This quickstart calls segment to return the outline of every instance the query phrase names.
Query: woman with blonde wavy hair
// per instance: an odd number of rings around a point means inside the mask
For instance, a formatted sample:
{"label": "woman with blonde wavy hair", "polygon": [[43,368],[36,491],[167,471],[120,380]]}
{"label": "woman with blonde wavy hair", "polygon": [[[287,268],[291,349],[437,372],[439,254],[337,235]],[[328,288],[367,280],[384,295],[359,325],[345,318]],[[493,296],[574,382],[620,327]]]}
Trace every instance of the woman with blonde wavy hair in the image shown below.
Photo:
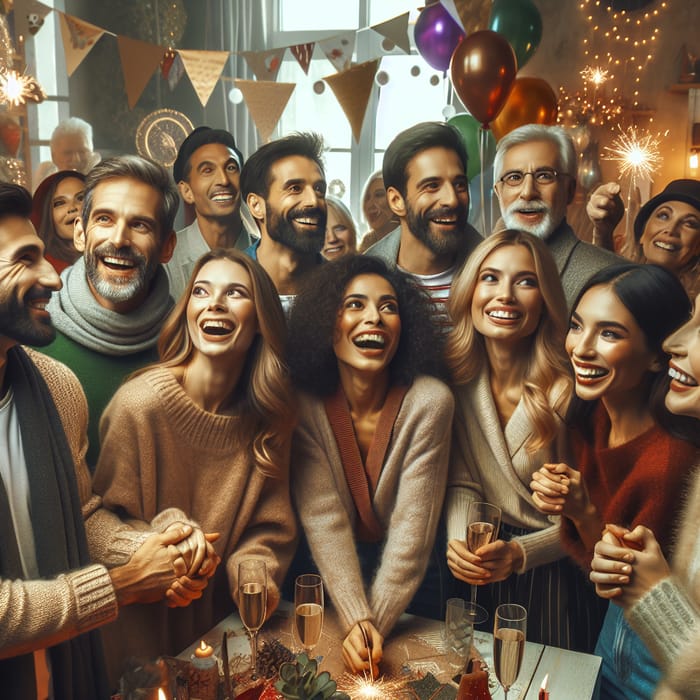
{"label": "woman with blonde wavy hair", "polygon": [[[563,421],[573,384],[563,344],[568,321],[565,298],[553,258],[541,240],[523,231],[507,230],[491,235],[476,248],[452,285],[449,309],[454,326],[446,341],[446,357],[456,398],[452,451],[446,503],[448,545],[447,560],[455,579],[478,587],[478,601],[492,613],[498,603],[517,603],[529,608],[528,640],[566,648],[590,650],[595,643],[599,625],[588,626],[587,600],[596,601],[592,588],[575,566],[563,558],[557,517],[545,517],[532,505],[529,485],[532,471],[546,463],[559,462],[566,456],[567,440]],[[498,539],[470,553],[466,544],[467,516],[470,502],[486,501],[502,509],[502,521]]]}
{"label": "woman with blonde wavy hair", "polygon": [[[265,560],[268,574],[268,616],[278,607],[280,586],[293,552],[297,531],[289,497],[288,466],[294,407],[283,358],[286,335],[284,315],[274,285],[260,265],[236,250],[213,249],[197,261],[186,290],[163,327],[159,341],[160,361],[129,379],[117,392],[103,414],[100,427],[101,451],[94,479],[94,490],[103,497],[104,504],[138,527],[164,529],[179,521],[197,525],[189,543],[191,590],[182,593],[199,599],[185,608],[170,610],[160,603],[134,607],[106,631],[107,657],[118,664],[128,656],[153,657],[180,652],[230,612],[238,596],[238,563],[247,557]],[[224,565],[214,572],[219,557]],[[122,669],[112,669],[115,678]]]}

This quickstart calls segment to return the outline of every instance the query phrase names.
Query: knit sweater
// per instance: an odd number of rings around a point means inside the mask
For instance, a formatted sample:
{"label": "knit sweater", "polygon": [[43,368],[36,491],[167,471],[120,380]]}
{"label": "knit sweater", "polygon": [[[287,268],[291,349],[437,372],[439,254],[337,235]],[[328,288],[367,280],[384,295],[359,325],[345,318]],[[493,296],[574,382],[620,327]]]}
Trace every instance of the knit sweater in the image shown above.
{"label": "knit sweater", "polygon": [[[596,507],[603,523],[615,523],[631,528],[639,524],[646,526],[654,532],[666,556],[670,550],[673,521],[671,514],[676,511],[677,501],[696,457],[696,448],[688,442],[674,438],[656,424],[640,435],[622,445],[607,448],[610,431],[610,420],[603,406],[599,404],[593,416],[593,444],[579,437],[575,439],[574,452],[578,458],[578,468],[582,475],[592,504]],[[586,549],[572,521],[562,517],[562,537],[565,548],[585,570],[589,569],[593,551]]]}
{"label": "knit sweater", "polygon": [[675,529],[678,537],[674,547],[671,576],[659,583],[643,596],[627,613],[628,619],[656,659],[664,673],[664,681],[657,690],[656,698],[700,699],[700,586],[700,539],[698,535],[698,520],[700,516],[700,460],[694,468],[690,491],[686,495],[680,521]]}
{"label": "knit sweater", "polygon": [[213,414],[200,408],[189,398],[169,368],[154,368],[122,385],[106,409],[100,425],[102,448],[93,483],[95,491],[103,497],[104,505],[127,517],[162,528],[175,521],[196,521],[205,532],[222,533],[214,546],[223,561],[201,598],[185,608],[170,609],[163,603],[127,607],[116,624],[105,629],[105,640],[113,678],[116,664],[131,654],[149,657],[180,652],[233,610],[233,600],[237,599],[238,562],[250,557],[266,561],[270,599],[278,599],[280,585],[294,550],[296,527],[289,497],[288,464],[278,464],[282,477],[276,480],[265,476],[254,466],[248,436],[240,434],[240,417]]}
{"label": "knit sweater", "polygon": [[293,441],[292,468],[292,485],[295,504],[314,559],[346,633],[358,621],[370,619],[383,636],[387,636],[410,602],[424,575],[440,516],[446,484],[450,433],[453,414],[453,398],[448,388],[436,379],[424,376],[416,379],[406,394],[396,419],[372,502],[375,513],[386,534],[382,546],[381,562],[373,580],[367,584],[363,579],[355,545],[356,510],[344,471],[342,459],[322,399],[304,395],[300,396],[300,422]]}
{"label": "knit sweater", "polygon": [[[6,658],[52,645],[94,628],[116,617],[118,611],[116,595],[106,568],[98,563],[59,576],[55,579],[29,581],[0,579],[0,658]],[[92,493],[89,471],[85,465],[87,405],[79,383],[74,374],[63,365],[37,352],[26,350],[46,381],[59,414],[76,467],[76,478],[91,555],[103,562],[124,563],[144,539],[138,535],[131,537],[128,528],[116,527],[114,516],[100,509],[100,499]],[[3,537],[13,537],[15,533],[4,533]]]}
{"label": "knit sweater", "polygon": [[456,403],[453,439],[446,503],[447,538],[465,541],[469,504],[473,501],[486,501],[501,508],[503,522],[509,525],[534,531],[526,535],[515,538],[522,548],[524,556],[522,567],[517,573],[557,560],[563,556],[559,535],[559,517],[542,515],[533,505],[529,486],[533,473],[545,463],[554,463],[565,459],[567,442],[565,428],[559,419],[559,432],[553,443],[533,453],[528,452],[523,444],[534,431],[521,399],[504,429],[501,426],[491,390],[488,369],[484,368],[471,382],[455,390]]}

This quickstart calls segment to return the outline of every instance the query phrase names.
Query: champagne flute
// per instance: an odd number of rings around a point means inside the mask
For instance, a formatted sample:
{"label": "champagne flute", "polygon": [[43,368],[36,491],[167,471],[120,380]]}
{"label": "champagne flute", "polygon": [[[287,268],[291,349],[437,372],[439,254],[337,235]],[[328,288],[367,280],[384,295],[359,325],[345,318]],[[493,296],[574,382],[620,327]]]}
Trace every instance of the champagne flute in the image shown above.
{"label": "champagne flute", "polygon": [[304,574],[297,577],[295,581],[295,622],[297,637],[308,656],[320,639],[323,624],[324,608],[324,596],[322,578],[316,574]]}
{"label": "champagne flute", "polygon": [[[476,501],[469,504],[466,539],[467,548],[471,553],[475,553],[481,547],[497,539],[501,518],[501,509],[489,503]],[[476,604],[477,585],[471,584],[471,603]]]}
{"label": "champagne flute", "polygon": [[496,675],[504,690],[504,700],[507,700],[508,691],[516,680],[519,674],[523,658],[526,633],[527,612],[522,606],[515,604],[502,604],[496,609],[494,628],[494,663]]}
{"label": "champagne flute", "polygon": [[239,602],[239,613],[242,621],[250,637],[252,678],[257,679],[257,635],[266,617],[267,593],[267,587],[266,566],[264,560],[248,559],[240,562],[238,572]]}

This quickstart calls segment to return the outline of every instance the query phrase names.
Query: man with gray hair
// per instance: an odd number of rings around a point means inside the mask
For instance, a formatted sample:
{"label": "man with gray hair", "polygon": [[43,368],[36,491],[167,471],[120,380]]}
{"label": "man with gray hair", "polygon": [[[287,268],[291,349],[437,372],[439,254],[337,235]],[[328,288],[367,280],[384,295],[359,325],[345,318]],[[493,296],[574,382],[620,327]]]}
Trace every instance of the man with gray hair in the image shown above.
{"label": "man with gray hair", "polygon": [[616,255],[580,240],[566,221],[566,211],[575,194],[577,162],[573,141],[561,127],[530,124],[515,129],[499,141],[494,161],[495,189],[505,227],[527,231],[543,239],[554,256],[566,296],[567,304],[571,307],[581,288],[595,272],[621,259]]}
{"label": "man with gray hair", "polygon": [[88,175],[82,212],[75,222],[74,245],[84,255],[60,275],[64,286],[52,299],[48,307],[57,331],[56,340],[43,351],[64,363],[76,373],[87,396],[90,413],[88,465],[94,468],[98,454],[98,422],[106,405],[124,378],[157,358],[156,344],[161,327],[173,305],[166,274],[161,265],[171,258],[175,244],[174,219],[179,203],[178,193],[167,171],[158,164],[137,156],[121,156],[107,159],[93,168]]}
{"label": "man with gray hair", "polygon": [[101,156],[93,151],[93,133],[91,125],[87,122],[77,117],[71,117],[58,124],[52,133],[50,143],[52,162],[43,162],[38,167],[34,178],[35,188],[46,177],[55,172],[63,170],[74,170],[86,174],[95,165],[99,162]]}

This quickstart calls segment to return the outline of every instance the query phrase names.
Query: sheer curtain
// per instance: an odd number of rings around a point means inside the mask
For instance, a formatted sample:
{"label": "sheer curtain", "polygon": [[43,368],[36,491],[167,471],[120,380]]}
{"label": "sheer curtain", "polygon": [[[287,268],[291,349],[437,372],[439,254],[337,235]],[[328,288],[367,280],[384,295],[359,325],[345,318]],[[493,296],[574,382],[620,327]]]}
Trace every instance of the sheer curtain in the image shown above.
{"label": "sheer curtain", "polygon": [[[267,49],[267,39],[270,33],[270,22],[272,15],[272,0],[216,0],[205,5],[208,9],[207,26],[209,39],[207,48],[214,50],[241,51],[259,51]],[[233,134],[237,145],[246,158],[258,148],[258,134],[244,103],[232,104],[227,95],[234,86],[232,82],[222,81],[211,99],[221,101],[215,111],[222,110],[226,129]],[[224,74],[251,80],[255,78],[243,56],[232,53],[229,59],[228,67],[224,69]]]}

